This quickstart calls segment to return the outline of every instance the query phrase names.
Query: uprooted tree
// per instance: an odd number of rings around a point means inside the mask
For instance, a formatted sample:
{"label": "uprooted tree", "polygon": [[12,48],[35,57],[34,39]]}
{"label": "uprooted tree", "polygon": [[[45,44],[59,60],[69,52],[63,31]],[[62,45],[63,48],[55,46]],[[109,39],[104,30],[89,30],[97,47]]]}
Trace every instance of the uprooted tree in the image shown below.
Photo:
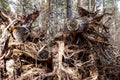
{"label": "uprooted tree", "polygon": [[110,19],[109,17],[104,23],[102,19],[106,16],[107,16],[111,17],[112,13],[111,14],[104,11],[103,14],[99,14],[96,10],[96,12],[89,11],[81,7],[78,7],[78,9],[79,17],[71,19],[66,21],[64,25],[64,29],[60,32],[58,32],[48,44],[44,43],[44,39],[43,39],[45,36],[44,32],[42,32],[38,34],[37,31],[33,31],[31,27],[33,22],[34,22],[39,15],[39,11],[37,10],[33,12],[27,16],[21,16],[21,17],[17,19],[13,19],[6,15],[4,12],[0,11],[1,26],[2,36],[0,39],[0,75],[1,79],[20,80],[31,80],[35,79],[36,80],[119,80],[120,78],[120,69],[119,54],[117,54],[116,49],[112,43],[110,41],[110,37],[109,26],[106,25],[107,21],[108,23]]}

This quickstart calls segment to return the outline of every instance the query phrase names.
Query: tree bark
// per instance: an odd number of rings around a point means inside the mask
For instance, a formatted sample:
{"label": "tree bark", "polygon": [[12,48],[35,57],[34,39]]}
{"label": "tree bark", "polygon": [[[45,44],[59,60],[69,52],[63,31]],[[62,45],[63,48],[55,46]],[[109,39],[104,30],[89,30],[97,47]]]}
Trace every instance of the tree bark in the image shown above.
{"label": "tree bark", "polygon": [[91,0],[88,0],[88,10],[91,11]]}
{"label": "tree bark", "polygon": [[50,19],[51,7],[51,0],[48,0],[48,25],[50,28]]}
{"label": "tree bark", "polygon": [[72,17],[72,4],[71,0],[67,0],[67,18],[71,19]]}
{"label": "tree bark", "polygon": [[102,13],[104,10],[104,4],[105,0],[102,0]]}
{"label": "tree bark", "polygon": [[92,11],[96,11],[97,10],[96,3],[98,1],[94,0],[94,4],[93,9]]}
{"label": "tree bark", "polygon": [[47,0],[45,0],[44,6],[44,10],[42,11],[44,11],[43,16],[44,14],[43,18],[44,22],[43,23],[44,28],[46,31],[47,24],[46,26],[47,22],[47,6],[48,8],[47,3],[48,5]]}

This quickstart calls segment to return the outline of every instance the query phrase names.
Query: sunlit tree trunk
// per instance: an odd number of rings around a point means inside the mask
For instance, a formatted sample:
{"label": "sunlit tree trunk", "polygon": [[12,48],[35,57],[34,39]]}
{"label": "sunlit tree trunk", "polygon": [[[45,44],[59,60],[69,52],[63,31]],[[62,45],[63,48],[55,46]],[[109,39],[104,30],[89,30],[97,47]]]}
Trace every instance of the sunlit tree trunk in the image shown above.
{"label": "sunlit tree trunk", "polygon": [[97,1],[95,0],[94,1],[93,11],[96,11],[97,9],[96,5]]}
{"label": "sunlit tree trunk", "polygon": [[105,0],[102,0],[102,13],[104,10],[104,6]]}
{"label": "sunlit tree trunk", "polygon": [[92,11],[91,10],[91,0],[88,0],[88,10]]}

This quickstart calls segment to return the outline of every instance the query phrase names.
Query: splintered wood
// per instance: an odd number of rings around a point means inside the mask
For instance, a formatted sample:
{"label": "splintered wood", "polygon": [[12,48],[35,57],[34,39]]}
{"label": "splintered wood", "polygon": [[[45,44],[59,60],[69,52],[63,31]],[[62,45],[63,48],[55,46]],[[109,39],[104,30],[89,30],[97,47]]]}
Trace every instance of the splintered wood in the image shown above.
{"label": "splintered wood", "polygon": [[62,65],[64,52],[64,42],[60,41],[56,42],[58,43],[58,53],[55,55],[53,56],[56,58],[55,61],[55,67],[57,67],[53,69],[55,69],[54,72],[55,70],[58,77],[58,80],[61,80],[62,78],[61,79],[62,75],[61,71],[63,66]]}

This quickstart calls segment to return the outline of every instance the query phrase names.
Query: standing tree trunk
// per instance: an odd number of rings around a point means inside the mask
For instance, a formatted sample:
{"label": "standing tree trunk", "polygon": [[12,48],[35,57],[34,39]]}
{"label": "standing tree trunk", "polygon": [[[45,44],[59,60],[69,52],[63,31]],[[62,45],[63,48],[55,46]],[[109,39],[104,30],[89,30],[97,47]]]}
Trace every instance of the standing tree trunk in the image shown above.
{"label": "standing tree trunk", "polygon": [[96,11],[97,10],[96,3],[98,1],[94,0],[94,4],[93,9],[92,11]]}
{"label": "standing tree trunk", "polygon": [[102,13],[104,10],[104,4],[105,0],[102,0]]}
{"label": "standing tree trunk", "polygon": [[[115,12],[112,19],[113,20],[112,25],[114,27],[111,27],[111,33],[113,34],[111,34],[114,42],[116,43],[118,41],[118,37],[116,37],[116,31],[117,33],[116,26],[116,18],[117,18],[116,14],[117,16],[116,12]],[[115,8],[115,1],[113,0],[113,4],[112,7]]]}
{"label": "standing tree trunk", "polygon": [[47,0],[45,0],[44,5],[43,16],[44,14],[43,19],[44,21],[43,24],[45,31],[46,29],[47,24],[46,26],[47,23],[47,3],[48,5]]}
{"label": "standing tree trunk", "polygon": [[72,17],[72,4],[71,0],[67,0],[67,18],[71,19]]}
{"label": "standing tree trunk", "polygon": [[48,25],[50,28],[50,16],[51,10],[51,6],[50,3],[51,5],[51,0],[48,0]]}
{"label": "standing tree trunk", "polygon": [[91,11],[91,0],[88,0],[88,10]]}

